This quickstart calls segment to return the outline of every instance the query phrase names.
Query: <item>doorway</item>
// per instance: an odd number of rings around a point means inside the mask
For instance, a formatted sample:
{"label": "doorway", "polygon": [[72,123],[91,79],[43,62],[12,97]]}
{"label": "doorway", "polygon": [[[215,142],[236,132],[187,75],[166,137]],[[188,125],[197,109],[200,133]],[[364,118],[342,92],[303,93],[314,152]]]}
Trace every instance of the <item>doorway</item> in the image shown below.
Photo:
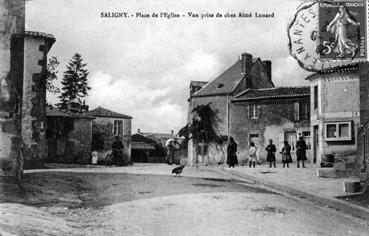
{"label": "doorway", "polygon": [[313,162],[314,164],[318,161],[317,160],[319,149],[319,125],[315,125],[314,127],[313,125]]}

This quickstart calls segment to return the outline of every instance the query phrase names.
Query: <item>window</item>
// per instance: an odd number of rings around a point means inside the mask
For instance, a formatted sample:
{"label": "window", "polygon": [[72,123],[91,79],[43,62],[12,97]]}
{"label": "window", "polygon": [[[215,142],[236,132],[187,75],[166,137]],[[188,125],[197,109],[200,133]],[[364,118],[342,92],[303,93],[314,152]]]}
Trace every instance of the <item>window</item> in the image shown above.
{"label": "window", "polygon": [[310,137],[310,133],[311,135],[310,131],[303,131],[302,134],[303,137]]}
{"label": "window", "polygon": [[259,138],[259,134],[253,133],[252,133],[249,135],[251,140],[251,138]]}
{"label": "window", "polygon": [[309,131],[302,131],[302,133],[301,133],[306,143],[307,147],[307,149],[309,149],[310,151],[311,147],[311,132]]}
{"label": "window", "polygon": [[114,129],[113,131],[114,135],[122,135],[123,133],[123,121],[121,120],[114,120]]}
{"label": "window", "polygon": [[250,110],[251,119],[258,119],[259,117],[258,110],[258,106],[256,105],[251,105]]}
{"label": "window", "polygon": [[302,103],[301,106],[301,116],[302,120],[310,120],[310,104],[308,103]]}
{"label": "window", "polygon": [[208,144],[206,143],[204,143],[204,147],[202,143],[200,143],[198,144],[197,153],[199,155],[203,155],[201,154],[207,155],[208,153]]}
{"label": "window", "polygon": [[325,136],[326,141],[349,141],[352,139],[351,128],[351,122],[337,122],[335,123],[327,123],[325,124],[325,128],[326,138]]}
{"label": "window", "polygon": [[314,95],[313,103],[314,101],[314,109],[317,109],[318,107],[318,86],[316,86],[318,85],[314,86],[314,92],[313,97]]}
{"label": "window", "polygon": [[300,121],[300,104],[297,102],[295,102],[294,105],[294,120],[296,121]]}

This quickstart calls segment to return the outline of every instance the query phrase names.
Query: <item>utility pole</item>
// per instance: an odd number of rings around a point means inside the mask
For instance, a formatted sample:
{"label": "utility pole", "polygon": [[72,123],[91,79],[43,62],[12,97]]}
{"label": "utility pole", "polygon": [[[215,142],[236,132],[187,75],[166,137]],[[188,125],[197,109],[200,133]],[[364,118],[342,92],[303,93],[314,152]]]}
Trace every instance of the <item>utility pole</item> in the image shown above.
{"label": "utility pole", "polygon": [[0,88],[0,176],[12,176],[21,178],[23,171],[23,160],[21,152],[22,143],[21,134],[21,114],[20,109],[21,105],[22,87],[23,60],[22,53],[24,51],[22,43],[15,43],[15,36],[24,35],[25,27],[25,0],[0,0]]}

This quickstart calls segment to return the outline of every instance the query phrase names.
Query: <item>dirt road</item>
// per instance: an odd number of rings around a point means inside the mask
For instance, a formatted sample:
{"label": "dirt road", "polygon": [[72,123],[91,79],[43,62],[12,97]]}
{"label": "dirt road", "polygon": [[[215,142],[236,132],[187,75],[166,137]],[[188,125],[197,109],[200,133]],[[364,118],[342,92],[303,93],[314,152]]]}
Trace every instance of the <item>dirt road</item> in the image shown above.
{"label": "dirt road", "polygon": [[119,168],[101,169],[95,171],[90,169],[50,172],[26,173],[24,183],[25,191],[19,190],[11,181],[3,179],[0,184],[0,229],[4,234],[17,235],[368,235],[368,225],[355,219],[342,216],[329,209],[324,209],[285,197],[249,184],[239,182],[227,176],[196,170],[185,169],[183,177],[174,177],[164,173],[170,173],[170,166],[154,166],[144,173],[144,168],[128,169]]}

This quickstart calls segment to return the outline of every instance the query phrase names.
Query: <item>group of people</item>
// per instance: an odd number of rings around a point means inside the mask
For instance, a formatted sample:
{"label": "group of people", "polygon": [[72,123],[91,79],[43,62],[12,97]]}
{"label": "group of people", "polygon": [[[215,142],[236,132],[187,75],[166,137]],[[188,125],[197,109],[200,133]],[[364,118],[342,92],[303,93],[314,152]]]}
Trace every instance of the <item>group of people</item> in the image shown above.
{"label": "group of people", "polygon": [[165,145],[167,149],[166,162],[169,166],[170,165],[174,164],[175,160],[175,151],[179,148],[179,144],[176,140],[172,139],[168,139],[170,140],[167,140],[166,145]]}
{"label": "group of people", "polygon": [[[296,143],[297,168],[300,168],[300,162],[302,163],[302,167],[305,168],[305,162],[307,159],[306,154],[307,146],[302,135]],[[229,142],[227,149],[227,163],[229,166],[229,168],[233,167],[238,164],[237,153],[237,144],[231,136]],[[274,145],[272,140],[270,139],[268,144],[266,148],[267,156],[267,162],[269,163],[269,167],[272,168],[272,167],[276,168],[276,159],[275,154],[277,150],[276,146]],[[287,141],[284,141],[284,145],[282,149],[281,149],[283,168],[289,168],[289,163],[292,163],[291,147]],[[249,167],[255,167],[257,160],[257,149],[254,142],[250,142],[250,146],[248,151]]]}
{"label": "group of people", "polygon": [[[119,135],[117,135],[112,143],[111,148],[112,148],[112,152],[106,156],[104,161],[106,165],[112,166],[111,165],[117,166],[121,166],[129,164],[124,153],[125,146],[124,145]],[[97,151],[93,151],[91,154],[92,160],[92,164],[94,165],[98,164],[99,159]]]}

